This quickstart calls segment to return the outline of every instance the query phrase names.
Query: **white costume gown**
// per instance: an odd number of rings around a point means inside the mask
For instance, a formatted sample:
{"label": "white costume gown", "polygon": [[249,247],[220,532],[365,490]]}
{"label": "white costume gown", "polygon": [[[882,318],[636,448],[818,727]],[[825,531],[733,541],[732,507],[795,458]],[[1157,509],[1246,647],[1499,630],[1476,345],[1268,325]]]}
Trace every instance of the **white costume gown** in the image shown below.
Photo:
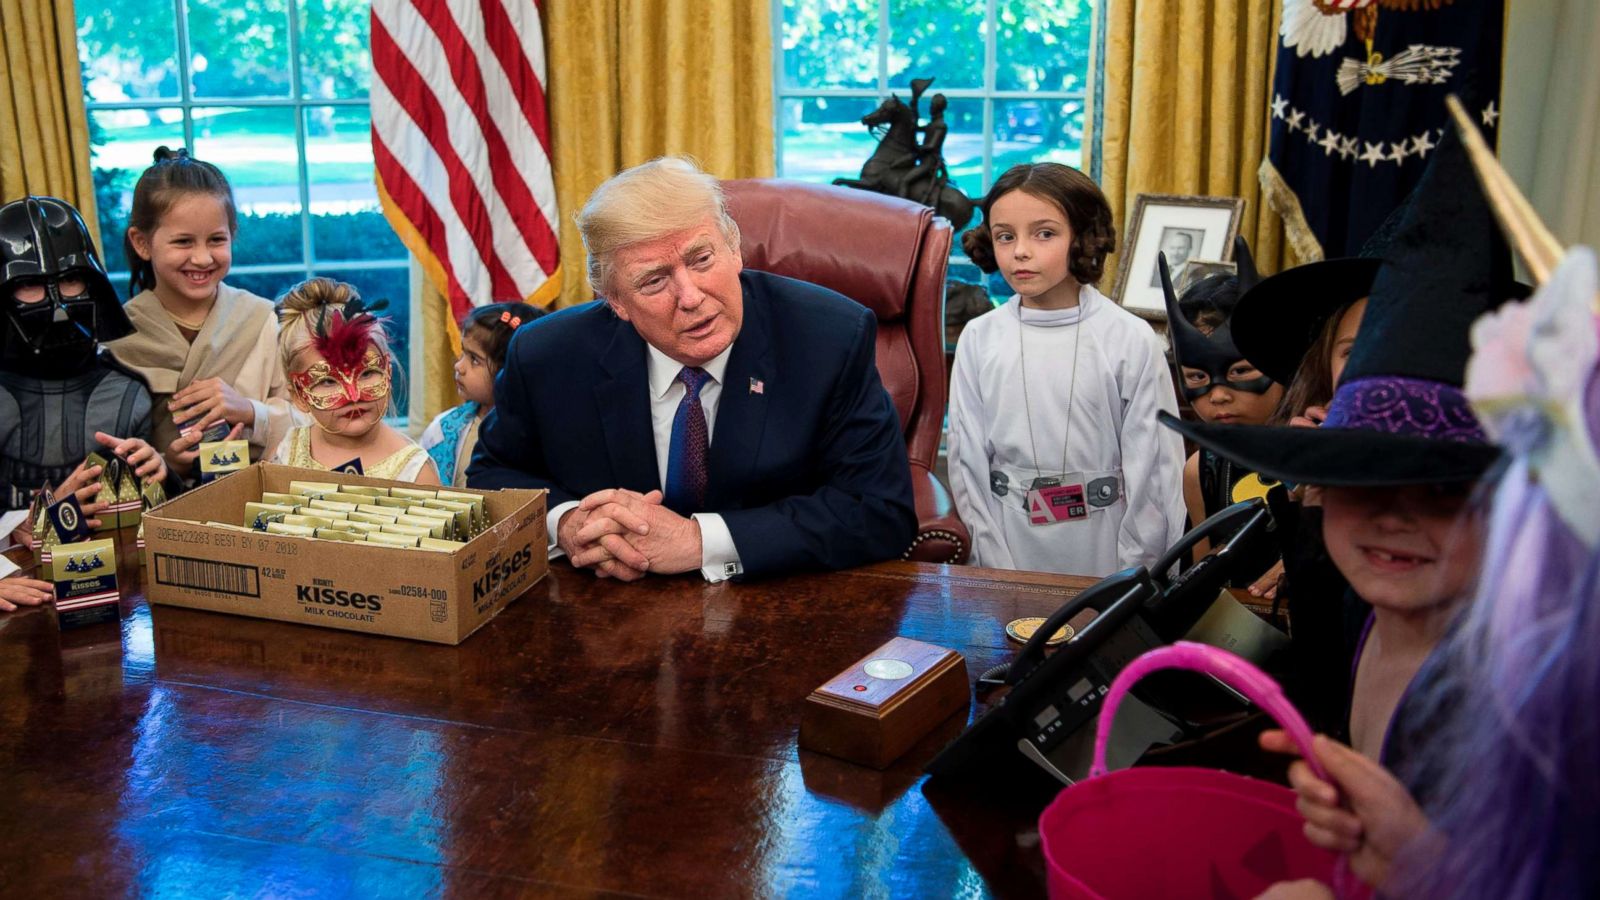
{"label": "white costume gown", "polygon": [[[956,350],[949,413],[949,465],[955,504],[973,537],[972,565],[1101,576],[1135,565],[1150,564],[1182,536],[1186,522],[1182,490],[1183,448],[1180,435],[1156,422],[1159,409],[1176,414],[1176,397],[1160,339],[1148,324],[1086,284],[1076,308],[1061,310],[1024,309],[1018,297],[967,324]],[[1086,519],[1031,526],[1024,502],[1028,486],[1037,475],[1054,476],[1079,472],[1092,485]],[[1028,403],[1025,407],[1022,365],[1026,360]],[[1067,440],[1069,393],[1071,397],[1071,438]],[[1115,496],[1104,487],[1115,477]]]}

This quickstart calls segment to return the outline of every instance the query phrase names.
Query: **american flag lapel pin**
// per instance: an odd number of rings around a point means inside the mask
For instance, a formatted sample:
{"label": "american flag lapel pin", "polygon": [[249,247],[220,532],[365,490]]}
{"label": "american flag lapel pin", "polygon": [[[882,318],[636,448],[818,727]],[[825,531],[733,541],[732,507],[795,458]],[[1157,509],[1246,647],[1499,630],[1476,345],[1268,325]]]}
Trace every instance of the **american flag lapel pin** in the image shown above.
{"label": "american flag lapel pin", "polygon": [[764,395],[764,382],[760,379],[753,377],[749,378],[749,392],[752,394]]}

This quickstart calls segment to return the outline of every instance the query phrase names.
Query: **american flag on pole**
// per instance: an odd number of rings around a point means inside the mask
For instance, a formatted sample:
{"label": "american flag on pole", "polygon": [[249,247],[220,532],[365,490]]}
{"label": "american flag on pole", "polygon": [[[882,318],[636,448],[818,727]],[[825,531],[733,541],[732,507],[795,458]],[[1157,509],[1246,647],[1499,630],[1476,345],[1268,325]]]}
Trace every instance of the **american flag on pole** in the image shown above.
{"label": "american flag on pole", "polygon": [[370,95],[372,138],[378,194],[386,217],[449,304],[455,322],[477,305],[518,299],[544,306],[560,291],[557,206],[552,171],[541,10],[536,0],[373,0],[371,16],[371,44],[374,74]]}

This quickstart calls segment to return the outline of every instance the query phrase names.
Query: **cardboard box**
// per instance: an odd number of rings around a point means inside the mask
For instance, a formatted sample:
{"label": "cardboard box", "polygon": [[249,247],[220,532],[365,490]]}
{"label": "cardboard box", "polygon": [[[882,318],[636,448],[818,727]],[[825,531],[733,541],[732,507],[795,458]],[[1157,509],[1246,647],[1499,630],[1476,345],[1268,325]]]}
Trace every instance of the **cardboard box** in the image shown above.
{"label": "cardboard box", "polygon": [[145,591],[150,602],[450,644],[458,644],[548,572],[545,490],[466,491],[484,495],[492,526],[452,553],[250,532],[206,525],[204,521],[243,522],[245,503],[258,500],[263,491],[287,492],[293,480],[381,486],[417,487],[409,483],[260,463],[159,505],[145,514]]}

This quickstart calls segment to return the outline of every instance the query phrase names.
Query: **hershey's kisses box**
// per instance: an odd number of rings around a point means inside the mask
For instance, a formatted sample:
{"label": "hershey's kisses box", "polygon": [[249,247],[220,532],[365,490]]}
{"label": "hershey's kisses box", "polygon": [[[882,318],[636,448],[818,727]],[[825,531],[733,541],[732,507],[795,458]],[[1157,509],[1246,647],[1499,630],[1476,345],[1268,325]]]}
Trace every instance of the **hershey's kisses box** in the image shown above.
{"label": "hershey's kisses box", "polygon": [[159,505],[144,514],[145,594],[150,602],[450,644],[459,643],[548,573],[545,490],[447,490],[483,495],[490,525],[464,544],[448,551],[352,542],[255,531],[225,524],[245,522],[245,504],[260,501],[264,492],[289,493],[293,481],[400,488],[420,488],[410,483],[260,462]]}

